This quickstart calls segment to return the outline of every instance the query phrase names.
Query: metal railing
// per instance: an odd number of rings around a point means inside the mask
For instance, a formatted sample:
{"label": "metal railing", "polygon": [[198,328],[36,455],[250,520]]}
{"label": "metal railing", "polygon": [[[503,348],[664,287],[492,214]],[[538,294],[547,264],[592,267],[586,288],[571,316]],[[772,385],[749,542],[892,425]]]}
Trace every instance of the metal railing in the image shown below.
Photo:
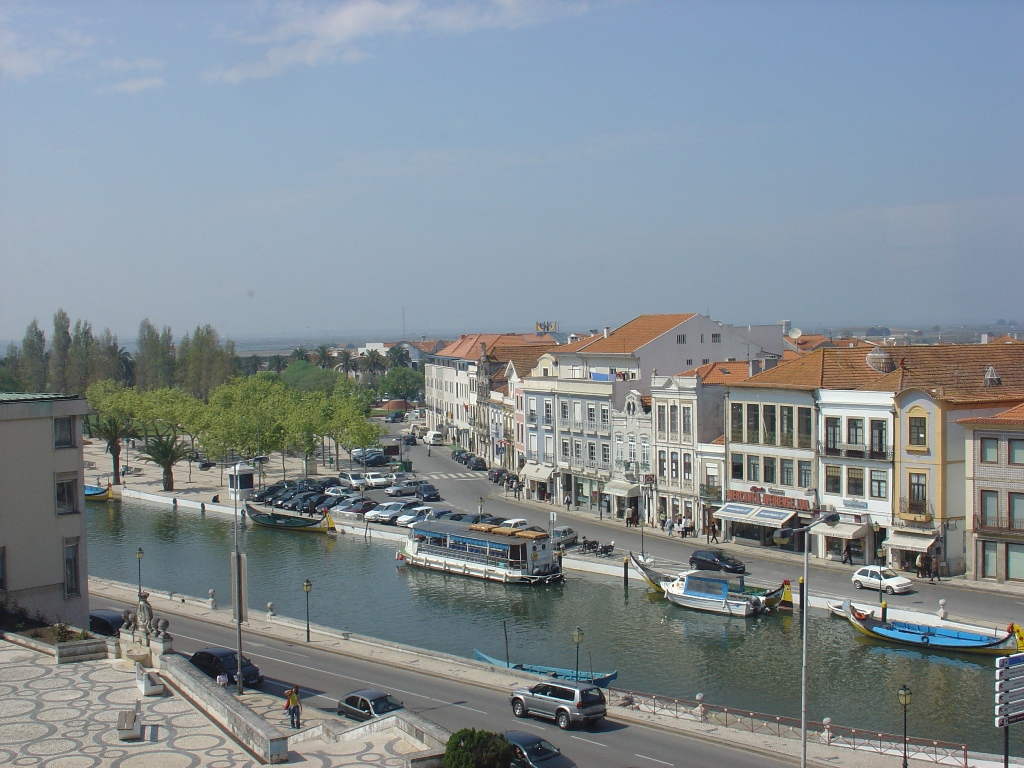
{"label": "metal railing", "polygon": [[854,444],[828,440],[819,442],[818,450],[822,455],[827,456],[854,458],[866,458],[876,460],[892,461],[893,457],[893,448],[888,446],[870,446],[866,444]]}
{"label": "metal railing", "polygon": [[1001,513],[997,515],[988,515],[976,512],[974,515],[974,530],[1015,535],[1024,535],[1024,520],[1016,519],[1011,517],[1006,513]]}
{"label": "metal railing", "polygon": [[912,500],[905,497],[900,497],[900,515],[916,516],[921,517],[926,521],[934,519],[934,507],[928,500]]}
{"label": "metal railing", "polygon": [[[801,719],[773,715],[706,703],[698,693],[696,702],[613,688],[608,688],[608,705],[621,707],[641,713],[664,716],[679,720],[686,720],[783,738],[799,740],[801,735]],[[837,726],[826,717],[822,722],[807,721],[807,742],[902,757],[904,740],[901,735]],[[967,745],[913,737],[906,739],[908,758],[943,765],[968,767]]]}

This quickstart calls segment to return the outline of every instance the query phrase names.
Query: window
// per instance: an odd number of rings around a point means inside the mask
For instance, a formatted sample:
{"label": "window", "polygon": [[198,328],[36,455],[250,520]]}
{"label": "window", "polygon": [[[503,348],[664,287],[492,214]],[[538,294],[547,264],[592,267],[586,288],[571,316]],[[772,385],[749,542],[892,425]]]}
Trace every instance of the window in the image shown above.
{"label": "window", "polygon": [[740,403],[733,403],[731,406],[731,431],[730,438],[732,442],[743,443],[743,405]]}
{"label": "window", "polygon": [[763,462],[763,476],[765,484],[775,484],[777,481],[776,469],[777,461],[775,457],[771,457],[765,456]]}
{"label": "window", "polygon": [[998,493],[995,491],[983,490],[980,493],[980,512],[982,520],[982,525],[989,527],[998,527]]}
{"label": "window", "polygon": [[650,449],[649,438],[646,436],[641,436],[641,462],[644,469],[649,468],[650,462]]}
{"label": "window", "polygon": [[859,446],[864,444],[864,420],[860,418],[849,418],[847,421],[847,441],[850,445]]}
{"label": "window", "polygon": [[812,466],[810,461],[798,461],[798,483],[799,487],[810,487],[812,483]]}
{"label": "window", "polygon": [[838,495],[842,493],[841,484],[841,467],[829,465],[825,467],[825,492]]}
{"label": "window", "polygon": [[1020,493],[1008,493],[1008,506],[1010,527],[1015,530],[1024,530],[1024,494]]}
{"label": "window", "polygon": [[767,405],[763,407],[763,415],[764,443],[767,445],[776,445],[776,406],[772,405]]}
{"label": "window", "polygon": [[988,438],[981,438],[980,443],[980,461],[983,463],[998,463],[998,455],[999,439],[990,437]]}
{"label": "window", "polygon": [[684,435],[690,435],[692,432],[692,409],[688,406],[684,406],[682,409],[682,431]]}
{"label": "window", "polygon": [[798,447],[803,448],[812,448],[812,413],[811,408],[802,407],[798,409]]}
{"label": "window", "polygon": [[549,400],[544,400],[544,424],[551,424],[552,420],[553,411],[552,402]]}
{"label": "window", "polygon": [[81,595],[80,582],[79,559],[79,537],[64,539],[64,571],[65,593],[67,597]]}
{"label": "window", "polygon": [[692,456],[688,453],[683,453],[683,480],[692,480],[693,471],[692,466]]}
{"label": "window", "polygon": [[576,440],[574,442],[573,449],[574,447],[573,455],[575,459],[580,460],[582,459],[582,441]]}
{"label": "window", "polygon": [[535,423],[537,420],[537,399],[533,397],[528,398],[528,404],[527,421]]}
{"label": "window", "polygon": [[993,579],[997,578],[997,542],[991,541],[984,541],[982,544],[982,563],[981,578]]}
{"label": "window", "polygon": [[1008,460],[1010,464],[1024,464],[1024,440],[1020,439],[1008,439]]}
{"label": "window", "polygon": [[589,442],[587,447],[588,455],[588,461],[592,462],[596,462],[597,452],[597,447],[595,443]]}
{"label": "window", "polygon": [[883,458],[887,451],[887,423],[883,420],[871,420],[871,445],[870,449],[873,456],[877,458],[880,453]]}
{"label": "window", "polygon": [[74,417],[58,417],[53,419],[54,437],[54,447],[57,449],[75,447],[75,421]]}
{"label": "window", "polygon": [[56,477],[55,491],[56,511],[58,515],[69,514],[73,514],[79,511],[77,503],[78,495],[77,487],[78,482],[76,473],[59,473]]}
{"label": "window", "polygon": [[564,460],[568,460],[570,456],[570,444],[568,439],[563,439],[561,442],[561,455]]}
{"label": "window", "polygon": [[793,459],[780,459],[780,484],[786,486],[793,486],[794,474]]}
{"label": "window", "polygon": [[793,447],[793,406],[780,406],[780,446]]}
{"label": "window", "polygon": [[913,446],[927,446],[926,436],[927,422],[927,417],[909,417],[909,444]]}
{"label": "window", "polygon": [[677,480],[679,476],[679,453],[673,450],[670,454],[670,476],[672,480]]}
{"label": "window", "polygon": [[743,472],[744,468],[743,464],[744,460],[743,454],[734,453],[731,457],[731,478],[735,480],[743,480]]}
{"label": "window", "polygon": [[686,366],[689,368],[693,366],[693,359],[687,359],[686,362]]}
{"label": "window", "polygon": [[679,409],[677,405],[674,404],[669,406],[669,429],[672,434],[678,433],[679,423]]}
{"label": "window", "polygon": [[909,473],[909,495],[908,512],[911,514],[923,514],[928,513],[927,475],[923,473]]}
{"label": "window", "polygon": [[658,475],[663,478],[667,478],[666,451],[662,450],[658,450]]}
{"label": "window", "polygon": [[721,333],[712,333],[711,336],[711,343],[721,343]]}
{"label": "window", "polygon": [[760,479],[760,457],[755,455],[748,455],[747,462],[747,479],[752,482],[758,482]]}
{"label": "window", "polygon": [[623,443],[623,439],[621,435],[615,435],[615,458],[617,462],[623,461],[624,457]]}
{"label": "window", "polygon": [[746,435],[746,442],[752,444],[756,444],[760,442],[760,430],[759,405],[755,404],[747,404]]}
{"label": "window", "polygon": [[601,423],[606,426],[609,422],[609,410],[607,406],[601,406]]}
{"label": "window", "polygon": [[587,403],[587,420],[592,424],[596,419],[596,409],[594,403]]}
{"label": "window", "polygon": [[607,465],[610,461],[610,446],[606,443],[601,443],[601,461]]}
{"label": "window", "polygon": [[710,363],[710,359],[708,358],[704,358],[702,361],[702,365],[706,365]]}
{"label": "window", "polygon": [[871,470],[870,481],[870,497],[877,499],[888,499],[887,480],[887,470]]}
{"label": "window", "polygon": [[560,400],[560,416],[562,420],[568,420],[569,416],[569,409],[568,402],[564,400]]}
{"label": "window", "polygon": [[686,334],[677,334],[676,339],[676,343],[679,344],[686,344]]}
{"label": "window", "polygon": [[863,468],[855,467],[847,467],[847,492],[849,496],[856,497],[864,497],[864,472]]}
{"label": "window", "polygon": [[826,417],[825,422],[826,444],[826,451],[838,452],[841,441],[841,419],[836,417]]}
{"label": "window", "polygon": [[628,435],[628,459],[631,463],[636,461],[636,439],[635,435]]}

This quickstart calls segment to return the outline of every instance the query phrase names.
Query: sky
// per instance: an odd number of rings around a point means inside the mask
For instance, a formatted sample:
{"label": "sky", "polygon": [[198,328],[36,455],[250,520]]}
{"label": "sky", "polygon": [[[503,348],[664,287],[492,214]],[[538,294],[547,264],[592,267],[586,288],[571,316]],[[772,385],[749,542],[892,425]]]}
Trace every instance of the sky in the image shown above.
{"label": "sky", "polygon": [[374,333],[391,337],[531,328],[535,321],[558,321],[564,332],[618,325],[642,313],[699,311],[727,323],[917,324],[1021,318],[1024,256],[1024,2],[925,1],[444,0],[0,2],[0,339],[20,339],[33,318],[50,334],[57,308],[130,339],[144,317],[181,335],[206,322],[232,338]]}

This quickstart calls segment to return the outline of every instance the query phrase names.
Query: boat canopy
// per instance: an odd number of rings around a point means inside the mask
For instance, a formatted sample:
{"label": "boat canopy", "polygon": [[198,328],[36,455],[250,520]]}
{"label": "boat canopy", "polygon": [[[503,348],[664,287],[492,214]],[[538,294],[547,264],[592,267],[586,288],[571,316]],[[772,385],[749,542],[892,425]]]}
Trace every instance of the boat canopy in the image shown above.
{"label": "boat canopy", "polygon": [[511,546],[524,545],[530,543],[528,539],[475,530],[471,530],[469,526],[461,525],[457,523],[447,523],[443,521],[424,521],[413,525],[410,529],[411,535],[420,536],[442,536],[461,543],[489,543],[493,548],[503,547],[507,550]]}

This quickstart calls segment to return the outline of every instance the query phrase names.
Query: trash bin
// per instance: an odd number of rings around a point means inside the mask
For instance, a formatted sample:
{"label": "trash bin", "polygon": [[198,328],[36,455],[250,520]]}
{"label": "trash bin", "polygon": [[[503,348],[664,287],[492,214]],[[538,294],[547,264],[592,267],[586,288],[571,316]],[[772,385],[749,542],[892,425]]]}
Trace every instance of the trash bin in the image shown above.
{"label": "trash bin", "polygon": [[402,460],[401,463],[401,470],[405,472],[412,472],[412,464],[411,460]]}

